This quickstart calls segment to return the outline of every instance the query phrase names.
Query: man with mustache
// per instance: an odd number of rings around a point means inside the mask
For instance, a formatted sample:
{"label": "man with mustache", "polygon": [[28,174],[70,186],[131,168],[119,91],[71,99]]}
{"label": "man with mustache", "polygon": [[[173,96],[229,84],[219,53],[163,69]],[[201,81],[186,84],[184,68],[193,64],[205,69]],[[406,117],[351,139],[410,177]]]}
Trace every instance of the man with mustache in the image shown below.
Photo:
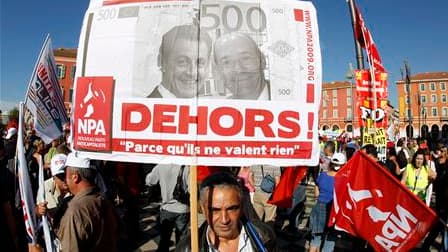
{"label": "man with mustache", "polygon": [[[206,220],[199,229],[199,247],[200,251],[237,251],[241,252],[262,251],[272,251],[275,246],[275,234],[271,228],[257,219],[251,219],[245,216],[244,212],[245,204],[250,204],[248,195],[244,199],[242,185],[237,180],[235,176],[227,172],[217,172],[207,177],[201,184],[199,201],[201,208]],[[176,247],[176,251],[191,251],[190,244],[190,234],[187,234]]]}

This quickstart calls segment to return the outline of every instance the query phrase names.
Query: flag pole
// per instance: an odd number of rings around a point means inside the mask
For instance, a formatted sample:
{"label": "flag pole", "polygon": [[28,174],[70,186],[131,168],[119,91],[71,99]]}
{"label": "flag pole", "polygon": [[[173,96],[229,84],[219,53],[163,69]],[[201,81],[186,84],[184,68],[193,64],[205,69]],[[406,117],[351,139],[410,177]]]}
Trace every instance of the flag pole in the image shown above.
{"label": "flag pole", "polygon": [[198,201],[197,197],[198,193],[197,178],[197,172],[198,166],[190,166],[189,172],[189,176],[190,206],[190,225],[191,241],[190,239],[191,245],[191,251],[199,251],[198,242]]}
{"label": "flag pole", "polygon": [[[358,70],[364,69],[364,59],[362,50],[361,45],[358,40],[357,37],[356,26],[357,28],[357,22],[355,14],[354,0],[347,0],[348,5],[350,13],[354,41],[355,47],[355,51],[357,67]],[[360,127],[361,147],[363,143],[364,127],[361,123]]]}
{"label": "flag pole", "polygon": [[350,12],[352,27],[353,31],[353,35],[355,44],[355,49],[357,65],[357,69],[364,69],[364,59],[362,49],[360,44],[358,40],[357,39],[357,34],[356,30],[357,24],[355,13],[354,0],[347,0]]}

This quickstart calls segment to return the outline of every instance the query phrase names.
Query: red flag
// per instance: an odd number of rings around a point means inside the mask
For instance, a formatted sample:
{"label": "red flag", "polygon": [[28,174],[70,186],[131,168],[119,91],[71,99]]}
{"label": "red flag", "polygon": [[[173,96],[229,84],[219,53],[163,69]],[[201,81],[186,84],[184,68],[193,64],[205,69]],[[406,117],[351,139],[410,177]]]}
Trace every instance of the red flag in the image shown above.
{"label": "red flag", "polygon": [[294,190],[296,187],[305,176],[307,172],[307,167],[302,166],[300,167],[287,167],[284,171],[280,178],[279,184],[276,187],[273,193],[271,198],[268,203],[276,205],[282,208],[290,208],[292,205],[292,198]]}
{"label": "red flag", "polygon": [[357,7],[355,6],[356,25],[355,30],[356,38],[363,48],[365,48],[368,56],[368,61],[375,74],[378,71],[385,72],[378,50],[374,42],[370,32],[366,26],[362,17]]}
{"label": "red flag", "polygon": [[339,171],[335,177],[334,202],[329,221],[329,225],[335,225],[335,228],[367,240],[376,251],[408,251],[415,247],[423,238],[437,219],[435,213],[430,209],[416,196],[377,163],[365,154],[358,151],[343,168]]}

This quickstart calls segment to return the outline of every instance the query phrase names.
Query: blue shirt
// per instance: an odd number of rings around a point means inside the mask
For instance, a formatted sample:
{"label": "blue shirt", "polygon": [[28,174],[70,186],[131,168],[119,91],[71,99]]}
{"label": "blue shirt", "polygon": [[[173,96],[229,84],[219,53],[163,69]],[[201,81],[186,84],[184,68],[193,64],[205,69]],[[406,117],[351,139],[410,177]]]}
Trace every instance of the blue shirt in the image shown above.
{"label": "blue shirt", "polygon": [[334,183],[335,179],[334,176],[330,176],[325,172],[321,172],[318,177],[317,180],[317,184],[319,188],[319,194],[318,201],[324,203],[328,203],[333,200]]}

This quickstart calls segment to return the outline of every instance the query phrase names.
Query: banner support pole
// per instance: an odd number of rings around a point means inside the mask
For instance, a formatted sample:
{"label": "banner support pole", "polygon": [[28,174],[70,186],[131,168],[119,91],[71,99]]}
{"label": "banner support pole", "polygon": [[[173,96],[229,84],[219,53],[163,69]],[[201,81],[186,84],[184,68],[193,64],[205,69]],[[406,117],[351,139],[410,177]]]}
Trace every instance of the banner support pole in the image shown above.
{"label": "banner support pole", "polygon": [[197,171],[198,166],[190,166],[189,172],[189,176],[190,202],[190,221],[191,243],[191,251],[199,251],[198,244],[198,194]]}

